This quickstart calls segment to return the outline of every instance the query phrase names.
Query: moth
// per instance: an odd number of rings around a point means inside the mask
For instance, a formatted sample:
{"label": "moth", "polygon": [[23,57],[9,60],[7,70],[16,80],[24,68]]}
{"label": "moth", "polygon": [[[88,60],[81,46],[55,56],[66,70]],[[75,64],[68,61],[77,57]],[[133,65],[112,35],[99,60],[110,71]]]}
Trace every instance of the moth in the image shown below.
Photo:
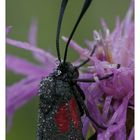
{"label": "moth", "polygon": [[[86,106],[84,102],[85,98],[84,92],[82,90],[78,84],[78,82],[95,82],[94,79],[79,79],[79,68],[86,64],[90,60],[88,59],[87,59],[77,66],[73,66],[70,62],[67,62],[67,57],[68,47],[71,40],[82,18],[89,7],[92,1],[93,0],[85,0],[80,14],[69,37],[68,41],[67,41],[63,60],[61,60],[59,45],[59,39],[61,26],[64,13],[66,7],[68,2],[68,0],[62,0],[60,11],[60,14],[58,20],[56,39],[56,47],[59,64],[57,68],[48,76],[43,78],[41,82],[40,81],[39,95],[40,99],[39,104],[39,109],[37,129],[37,140],[84,140],[84,138],[82,132],[82,125],[81,116],[86,115],[91,121],[94,124],[98,127],[103,128],[101,129],[106,129],[106,126],[102,124],[98,124],[90,115]],[[108,78],[114,74],[110,74],[103,77],[99,78],[99,80],[103,80]],[[92,56],[95,51],[96,47],[95,45],[90,55]],[[92,139],[93,137],[89,138]]]}

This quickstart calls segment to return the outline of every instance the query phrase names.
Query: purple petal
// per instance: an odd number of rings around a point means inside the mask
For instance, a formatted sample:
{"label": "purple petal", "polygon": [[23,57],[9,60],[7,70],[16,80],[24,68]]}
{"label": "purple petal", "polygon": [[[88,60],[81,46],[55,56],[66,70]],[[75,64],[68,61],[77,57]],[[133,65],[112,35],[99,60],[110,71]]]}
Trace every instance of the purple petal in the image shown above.
{"label": "purple petal", "polygon": [[94,58],[95,68],[97,72],[100,76],[104,76],[106,74],[104,68],[102,64],[104,64],[102,62],[95,57],[94,56],[93,60]]}
{"label": "purple petal", "polygon": [[86,138],[89,126],[89,120],[86,116],[83,120],[83,129],[82,130],[84,138]]}
{"label": "purple petal", "polygon": [[130,94],[124,98],[122,103],[115,112],[110,120],[109,124],[117,123],[118,121],[122,119],[123,116],[126,116],[127,108],[130,97],[132,97],[132,93],[128,93]]}
{"label": "purple petal", "polygon": [[39,48],[33,47],[34,46],[26,42],[18,41],[13,39],[7,38],[6,41],[6,43],[12,46],[14,46],[18,48],[20,48],[34,52],[37,52],[38,53],[46,56],[47,55],[45,51]]}
{"label": "purple petal", "polygon": [[98,133],[97,140],[105,140],[104,135],[103,133]]}
{"label": "purple petal", "polygon": [[[107,95],[111,95],[115,98],[117,99],[121,99],[125,96],[131,91],[133,91],[134,88],[133,79],[134,81],[133,77],[134,75],[132,70],[128,68],[123,68],[123,67],[117,70],[114,70],[114,77],[113,75],[112,79],[108,80],[105,80],[100,83],[100,86],[105,93]],[[127,79],[127,83],[126,81]]]}
{"label": "purple petal", "polygon": [[6,26],[6,36],[10,31],[11,33],[12,26],[8,26],[7,28]]}
{"label": "purple petal", "polygon": [[42,59],[46,65],[47,64],[49,67],[53,67],[53,69],[56,65],[55,60],[56,62],[56,58],[52,55],[49,53],[45,52],[45,51],[30,44],[26,42],[23,42],[15,40],[8,38],[7,37],[6,42],[7,44],[20,48],[31,51],[32,52],[36,53],[41,56],[40,59]]}
{"label": "purple petal", "polygon": [[[116,48],[119,48],[117,46],[121,39],[122,27],[122,25],[121,25],[119,17],[117,17],[116,22],[116,26],[114,30],[111,35],[111,38],[113,43],[112,44],[112,48],[116,50]],[[112,51],[112,53],[113,53],[113,52]]]}
{"label": "purple petal", "polygon": [[[121,120],[117,122],[117,124],[116,125],[112,125],[107,128],[107,130],[103,131],[103,132],[98,134],[98,137],[100,137],[104,140],[110,140],[111,136],[116,133],[117,134],[119,130],[123,128],[125,124],[125,116],[123,116]],[[117,139],[116,138],[116,140],[117,140]]]}
{"label": "purple petal", "polygon": [[93,99],[98,100],[103,96],[103,92],[100,87],[98,83],[96,82],[97,83],[93,83],[88,87],[87,91],[88,89],[88,94],[90,94],[91,95]]}
{"label": "purple petal", "polygon": [[[39,83],[41,79],[41,77],[30,77],[28,78],[27,78],[13,85],[7,87],[7,108],[9,108],[10,104],[12,104],[17,103],[19,99],[21,99],[27,94],[35,88],[36,90],[36,92],[35,93],[31,93],[31,97],[32,96],[36,95]],[[14,106],[17,107],[18,109],[18,106]],[[20,102],[19,103],[20,105]]]}
{"label": "purple petal", "polygon": [[[125,129],[122,128],[124,128],[126,120],[126,115],[128,103],[129,100],[132,96],[132,92],[130,92],[129,95],[124,98],[122,103],[115,112],[109,122],[109,124],[117,123],[115,124],[117,125],[110,125],[107,130],[100,134],[99,134],[98,138],[99,137],[106,140],[110,140],[110,137],[114,134],[116,134],[116,138],[118,133],[119,136],[120,134],[121,139],[124,140],[126,139],[124,139],[126,136]],[[120,129],[123,129],[123,132],[125,133],[120,132],[119,133]]]}
{"label": "purple petal", "polygon": [[[78,52],[81,58],[81,59],[85,59],[89,58],[89,53],[88,49],[85,49],[78,45],[75,41],[71,40],[70,43],[70,47],[72,48],[77,52]],[[68,38],[63,36],[62,38],[66,43],[68,40]]]}
{"label": "purple petal", "polygon": [[[33,19],[31,23],[31,26],[30,27],[28,40],[31,45],[33,45],[33,47],[37,47],[37,34],[38,28],[37,27],[37,23],[36,19]],[[43,64],[46,64],[47,62],[45,57],[44,56],[44,55],[39,54],[35,52],[33,52],[33,55],[36,60]]]}
{"label": "purple petal", "polygon": [[37,94],[38,86],[41,78],[40,77],[36,78],[35,78],[29,77],[31,78],[27,78],[19,82],[18,83],[8,87],[7,89],[7,93],[6,98],[7,102],[5,103],[7,103],[6,108],[7,112],[7,116],[9,119],[9,116],[11,121],[11,118],[16,110],[22,106],[30,100],[31,100],[31,98]]}
{"label": "purple petal", "polygon": [[34,46],[37,46],[37,30],[38,32],[37,24],[37,20],[35,19],[33,19],[30,26],[28,38],[29,43]]}
{"label": "purple petal", "polygon": [[105,122],[107,119],[107,117],[109,113],[110,105],[112,100],[112,96],[107,96],[105,100],[105,102],[103,108],[103,116]]}
{"label": "purple petal", "polygon": [[115,139],[118,140],[116,139],[122,140],[126,140],[126,129],[125,125],[115,133]]}
{"label": "purple petal", "polygon": [[44,67],[38,66],[36,65],[31,63],[28,61],[24,59],[19,58],[11,55],[7,55],[6,58],[6,64],[8,69],[14,71],[16,73],[22,74],[24,75],[31,76],[35,75],[33,76],[42,75],[46,75],[47,73],[46,69],[42,68]]}
{"label": "purple petal", "polygon": [[[110,139],[113,134],[114,133],[121,129],[124,125],[124,123],[122,126],[122,122],[121,124],[116,126],[117,125],[113,126],[110,126],[107,130],[100,134],[99,133],[99,137],[102,137],[102,140],[110,140]],[[119,121],[119,123],[120,123],[120,122]]]}
{"label": "purple petal", "polygon": [[131,0],[131,3],[126,16],[124,20],[124,28],[126,31],[126,33],[128,29],[129,29],[133,15],[134,11],[134,0]]}
{"label": "purple petal", "polygon": [[102,125],[103,123],[103,118],[102,117],[99,109],[95,103],[94,99],[91,97],[89,98],[88,96],[87,102],[87,106],[89,111],[92,118],[94,118],[94,120],[98,123]]}
{"label": "purple petal", "polygon": [[107,24],[103,18],[100,19],[102,27],[105,33],[108,29],[109,29],[107,25]]}

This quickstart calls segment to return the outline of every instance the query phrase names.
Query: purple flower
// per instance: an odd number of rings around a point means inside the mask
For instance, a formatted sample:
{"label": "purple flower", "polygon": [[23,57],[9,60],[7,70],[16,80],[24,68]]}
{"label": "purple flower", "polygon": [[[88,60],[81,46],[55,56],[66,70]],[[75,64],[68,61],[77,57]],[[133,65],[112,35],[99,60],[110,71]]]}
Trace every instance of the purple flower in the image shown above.
{"label": "purple flower", "polygon": [[[92,41],[85,40],[89,48],[83,48],[72,40],[69,45],[80,55],[80,59],[79,59],[72,64],[79,63],[87,58],[91,59],[90,60],[89,65],[80,69],[80,78],[94,78],[96,82],[94,83],[80,83],[81,88],[83,89],[86,96],[87,106],[92,117],[100,124],[104,124],[109,127],[105,130],[101,130],[103,129],[96,127],[94,123],[93,125],[87,117],[83,117],[83,133],[86,139],[89,128],[94,126],[97,130],[98,140],[108,140],[112,139],[117,140],[126,140],[124,139],[133,140],[134,136],[133,116],[128,110],[134,111],[134,28],[133,13],[134,1],[132,0],[128,11],[123,21],[118,18],[116,20],[116,25],[114,29],[111,33],[105,21],[101,18],[101,24],[103,29],[103,33],[95,31],[93,32],[94,40]],[[8,124],[11,125],[13,116],[15,111],[26,103],[32,99],[32,97],[37,95],[38,85],[42,77],[46,76],[53,71],[53,69],[57,67],[57,58],[50,53],[43,50],[37,47],[36,39],[37,27],[35,19],[32,23],[29,33],[29,38],[28,42],[19,41],[9,38],[6,39],[7,44],[23,49],[27,50],[32,52],[33,56],[41,65],[34,64],[24,59],[8,54],[6,58],[7,69],[19,74],[23,75],[26,77],[17,83],[7,87],[7,110]],[[99,78],[106,75],[112,73],[115,75],[107,79],[99,82]],[[89,54],[91,51],[94,45],[98,46],[95,53],[92,57]],[[128,118],[133,118],[130,120],[132,125],[128,126]],[[67,41],[67,37],[63,37],[63,41]],[[117,64],[122,66],[117,70]],[[9,32],[11,28],[7,28],[7,32]]]}
{"label": "purple flower", "polygon": [[[133,119],[131,119],[131,124],[132,124],[131,128],[128,128],[128,118],[133,118],[133,114],[129,113],[130,107],[134,112],[134,52],[134,29],[133,14],[133,10],[134,2],[132,1],[129,9],[125,18],[121,23],[118,17],[116,21],[116,26],[113,32],[111,34],[105,22],[102,18],[101,23],[104,32],[102,33],[94,31],[94,41],[86,41],[86,42],[90,49],[96,43],[97,48],[94,56],[90,58],[88,54],[88,49],[82,49],[76,42],[72,41],[70,45],[80,54],[80,58],[88,57],[91,59],[90,64],[86,70],[87,71],[79,75],[83,78],[96,77],[96,83],[91,84],[83,83],[81,85],[86,94],[87,100],[88,109],[90,110],[91,115],[95,118],[97,122],[101,124],[105,124],[109,126],[107,130],[98,132],[98,139],[101,140],[119,139],[122,140],[129,139],[133,140],[134,136]],[[97,78],[103,76],[109,73],[114,73],[113,77],[107,80],[101,81]],[[88,126],[90,122],[86,118],[85,121],[84,126],[87,127],[83,129],[83,132],[86,136]],[[122,68],[116,69],[116,64],[120,64]],[[64,40],[67,41],[67,37],[63,37]]]}

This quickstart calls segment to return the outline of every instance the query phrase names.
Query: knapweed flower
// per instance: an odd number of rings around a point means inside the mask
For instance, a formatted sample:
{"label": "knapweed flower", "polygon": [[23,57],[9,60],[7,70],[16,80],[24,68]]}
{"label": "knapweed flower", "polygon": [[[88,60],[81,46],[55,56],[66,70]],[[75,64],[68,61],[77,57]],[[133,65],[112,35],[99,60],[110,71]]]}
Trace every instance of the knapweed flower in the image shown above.
{"label": "knapweed flower", "polygon": [[[86,78],[95,79],[95,83],[80,83],[80,86],[83,90],[85,94],[86,98],[86,103],[88,108],[91,115],[99,124],[103,124],[107,126],[106,131],[99,128],[94,124],[86,117],[83,117],[83,132],[85,139],[88,135],[89,129],[96,128],[97,132],[97,139],[100,140],[134,140],[134,125],[133,121],[134,105],[134,30],[133,11],[134,1],[132,0],[126,16],[122,22],[118,17],[117,19],[115,28],[111,33],[106,23],[102,18],[101,23],[103,29],[103,33],[94,31],[94,41],[86,41],[88,48],[85,49],[72,40],[70,43],[70,45],[75,51],[79,53],[80,57],[74,64],[80,63],[80,61],[89,57],[90,61],[88,66],[81,67],[80,72],[80,78]],[[15,111],[26,103],[32,99],[32,97],[37,95],[38,86],[42,77],[46,76],[53,71],[53,69],[57,67],[57,58],[50,53],[43,50],[37,47],[36,36],[37,28],[35,20],[31,26],[29,34],[29,41],[27,42],[18,41],[7,37],[6,41],[9,45],[24,49],[32,52],[34,58],[39,61],[40,65],[34,64],[22,58],[7,54],[6,61],[7,69],[19,74],[23,75],[26,77],[17,83],[7,87],[7,106],[6,108],[7,112],[8,124],[10,125]],[[105,80],[100,81],[99,79],[107,74],[109,74],[113,72],[113,76]],[[94,45],[96,46],[96,50],[93,56],[89,55]],[[7,32],[11,31],[11,27],[7,28]],[[63,37],[63,41],[67,41],[67,37]],[[121,66],[118,69],[118,63]]]}

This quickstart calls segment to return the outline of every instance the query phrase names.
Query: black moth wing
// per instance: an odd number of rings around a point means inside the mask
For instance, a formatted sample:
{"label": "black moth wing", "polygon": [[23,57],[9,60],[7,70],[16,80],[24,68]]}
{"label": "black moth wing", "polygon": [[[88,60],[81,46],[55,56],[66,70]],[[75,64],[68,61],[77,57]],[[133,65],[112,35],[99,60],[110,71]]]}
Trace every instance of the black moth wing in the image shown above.
{"label": "black moth wing", "polygon": [[[82,133],[82,125],[80,111],[76,100],[74,96],[74,92],[79,92],[74,87],[67,82],[62,80],[61,76],[57,76],[55,72],[49,76],[44,78],[43,79],[40,84],[39,92],[40,100],[39,107],[39,111],[37,131],[37,140],[82,140],[84,139]],[[68,126],[68,130],[64,132],[64,127],[65,129],[67,125]],[[76,127],[74,120],[79,125]]]}
{"label": "black moth wing", "polygon": [[50,111],[51,113],[51,110],[53,106],[53,100],[51,96],[55,91],[55,89],[53,88],[55,85],[54,81],[53,83],[53,78],[51,77],[44,77],[40,83],[40,85],[39,89],[38,94],[40,98],[39,103],[38,117],[37,132],[37,140],[45,140],[45,139],[47,140],[47,136],[49,140],[50,139],[48,133],[49,135],[48,131],[49,133],[49,128],[51,129],[52,126],[51,125],[49,117],[46,117],[46,116]]}

